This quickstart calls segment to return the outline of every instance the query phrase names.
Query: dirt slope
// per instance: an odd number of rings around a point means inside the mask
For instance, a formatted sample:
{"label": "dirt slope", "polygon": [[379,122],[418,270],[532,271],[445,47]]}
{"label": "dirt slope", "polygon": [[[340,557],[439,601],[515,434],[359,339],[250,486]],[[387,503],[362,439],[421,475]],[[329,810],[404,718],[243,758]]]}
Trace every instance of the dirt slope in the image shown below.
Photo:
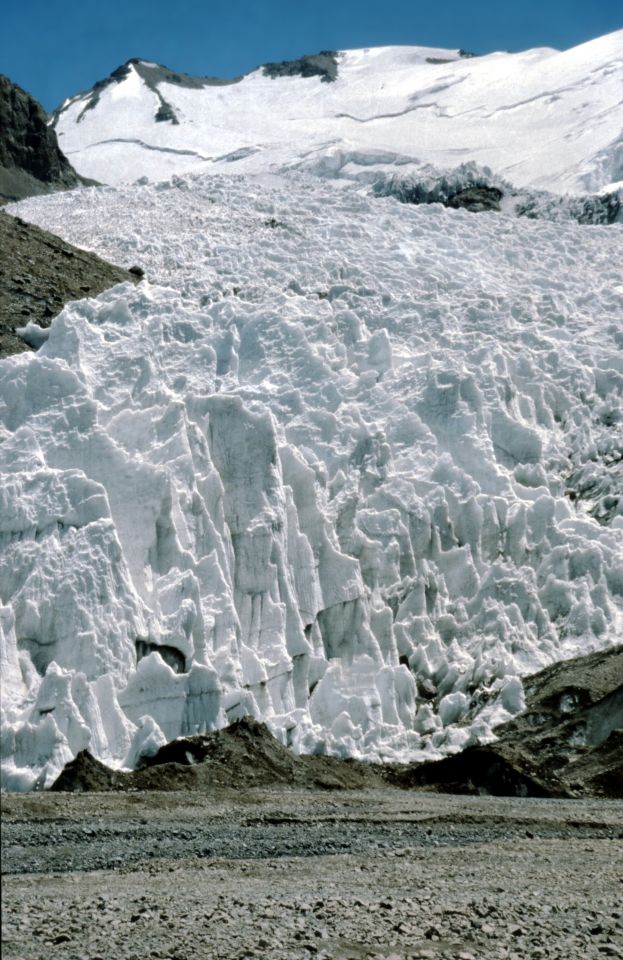
{"label": "dirt slope", "polygon": [[394,782],[402,786],[435,788],[456,792],[486,792],[499,795],[623,797],[623,646],[554,664],[524,681],[527,706],[525,711],[510,722],[496,729],[498,740],[490,746],[469,748],[461,753],[433,764],[417,765],[397,770]]}
{"label": "dirt slope", "polygon": [[25,326],[29,320],[46,328],[67,302],[99,294],[115,284],[130,280],[136,282],[141,276],[108,263],[92,253],[76,248],[50,233],[0,211],[0,358],[28,349],[28,345],[15,334],[15,328]]}

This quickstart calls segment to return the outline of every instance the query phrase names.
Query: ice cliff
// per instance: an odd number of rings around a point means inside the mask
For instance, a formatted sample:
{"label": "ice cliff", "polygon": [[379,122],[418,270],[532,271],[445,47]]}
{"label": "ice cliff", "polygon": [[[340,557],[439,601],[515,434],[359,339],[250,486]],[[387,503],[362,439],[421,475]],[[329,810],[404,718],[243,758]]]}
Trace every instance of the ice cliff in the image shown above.
{"label": "ice cliff", "polygon": [[38,351],[0,362],[0,562],[3,786],[14,790],[49,784],[66,761],[85,747],[107,763],[130,766],[169,738],[217,728],[247,713],[263,719],[292,749],[395,760],[439,755],[491,736],[491,726],[522,708],[521,676],[562,658],[621,642],[623,619],[621,226],[583,226],[402,204],[354,184],[290,172],[282,176],[187,176],[154,185],[84,190],[20,203],[20,214],[120,263],[144,265],[148,280],[66,306]]}

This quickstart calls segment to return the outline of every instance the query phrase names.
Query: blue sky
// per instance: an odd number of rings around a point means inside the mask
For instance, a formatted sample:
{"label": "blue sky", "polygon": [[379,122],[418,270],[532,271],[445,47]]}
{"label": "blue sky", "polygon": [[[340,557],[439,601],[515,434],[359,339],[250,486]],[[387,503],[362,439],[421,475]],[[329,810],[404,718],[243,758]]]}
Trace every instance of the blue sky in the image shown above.
{"label": "blue sky", "polygon": [[426,0],[312,0],[91,0],[7,0],[0,39],[0,70],[37,97],[49,111],[67,96],[86,89],[131,57],[143,57],[189,73],[232,77],[270,60],[288,59],[323,49],[340,49],[389,44],[413,44],[467,49],[482,53],[498,50],[518,50],[533,46],[551,46],[563,49],[623,27],[623,0],[464,0]]}

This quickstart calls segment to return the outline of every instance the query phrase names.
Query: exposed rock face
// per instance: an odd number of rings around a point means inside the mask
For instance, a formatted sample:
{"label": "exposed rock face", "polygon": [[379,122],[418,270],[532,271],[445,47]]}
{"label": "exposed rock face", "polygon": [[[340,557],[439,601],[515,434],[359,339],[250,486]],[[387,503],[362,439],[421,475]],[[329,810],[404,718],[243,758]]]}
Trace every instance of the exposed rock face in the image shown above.
{"label": "exposed rock face", "polygon": [[472,212],[500,211],[500,202],[503,196],[502,191],[494,187],[483,186],[479,187],[473,187],[462,190],[448,198],[445,202],[445,206],[456,209],[462,208]]}
{"label": "exposed rock face", "polygon": [[0,200],[16,200],[28,196],[77,186],[86,182],[74,170],[59,148],[54,130],[48,125],[46,113],[35,99],[5,76],[0,75]]}
{"label": "exposed rock face", "polygon": [[311,55],[305,55],[295,60],[270,63],[263,65],[264,75],[273,78],[292,76],[300,76],[304,78],[319,76],[322,82],[332,82],[336,80],[338,72],[337,51],[322,51],[317,54]]}

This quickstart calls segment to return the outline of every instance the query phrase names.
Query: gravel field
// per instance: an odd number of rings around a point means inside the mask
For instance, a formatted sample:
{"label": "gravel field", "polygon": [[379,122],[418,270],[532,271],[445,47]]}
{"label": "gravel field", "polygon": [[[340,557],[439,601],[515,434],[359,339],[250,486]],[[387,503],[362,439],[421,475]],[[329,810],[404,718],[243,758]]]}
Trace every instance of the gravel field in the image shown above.
{"label": "gravel field", "polygon": [[3,799],[3,956],[27,960],[55,957],[71,960],[170,958],[266,958],[271,960],[389,958],[474,958],[623,958],[623,803],[613,801],[508,799],[403,793],[392,789],[360,792],[263,790],[180,793],[5,795]]}

